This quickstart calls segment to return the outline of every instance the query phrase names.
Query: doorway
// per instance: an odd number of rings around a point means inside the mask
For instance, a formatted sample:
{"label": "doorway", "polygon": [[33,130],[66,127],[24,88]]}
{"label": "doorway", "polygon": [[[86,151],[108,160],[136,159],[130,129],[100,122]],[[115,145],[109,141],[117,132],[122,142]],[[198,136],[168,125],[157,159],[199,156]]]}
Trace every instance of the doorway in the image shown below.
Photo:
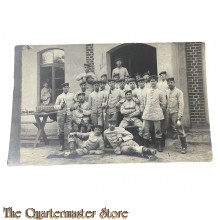
{"label": "doorway", "polygon": [[156,48],[142,43],[132,43],[130,44],[126,44],[120,45],[114,48],[107,52],[110,56],[110,63],[111,72],[116,67],[114,61],[117,57],[121,57],[123,61],[122,66],[127,68],[129,75],[133,78],[138,74],[136,73],[140,73],[141,75],[149,70],[152,76],[153,75],[157,75],[157,65],[156,52]]}

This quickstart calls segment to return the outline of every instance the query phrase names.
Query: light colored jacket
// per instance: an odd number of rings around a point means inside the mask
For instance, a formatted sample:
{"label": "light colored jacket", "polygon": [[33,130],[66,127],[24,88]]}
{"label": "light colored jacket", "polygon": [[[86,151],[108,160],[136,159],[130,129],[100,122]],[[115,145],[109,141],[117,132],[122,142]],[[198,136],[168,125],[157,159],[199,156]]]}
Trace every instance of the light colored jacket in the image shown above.
{"label": "light colored jacket", "polygon": [[157,121],[162,120],[164,119],[164,115],[163,112],[166,108],[166,99],[165,95],[162,91],[157,88],[150,88],[147,92],[146,100],[147,100],[145,108],[143,114],[142,119],[147,120]]}
{"label": "light colored jacket", "polygon": [[126,117],[127,119],[136,117],[140,114],[140,110],[139,106],[134,102],[136,101],[130,100],[131,101],[126,100],[121,106],[120,110],[121,114],[123,114],[125,119]]}
{"label": "light colored jacket", "polygon": [[124,142],[128,141],[133,139],[133,135],[129,132],[124,129],[125,128],[119,127],[115,127],[115,129],[116,130],[112,131],[109,129],[105,130],[104,133],[104,140],[106,140],[107,139],[109,143],[113,148],[114,149],[119,146],[118,145],[117,142],[118,138],[122,138]]}
{"label": "light colored jacket", "polygon": [[[69,93],[69,91],[67,94],[63,93],[58,96],[55,103],[54,108],[56,110],[58,110],[58,112],[64,114],[70,115],[73,113],[70,110],[70,108],[72,108],[74,104],[75,100],[75,95],[73,93]],[[64,102],[65,104],[65,105],[63,109],[62,110],[61,106]]]}
{"label": "light colored jacket", "polygon": [[171,114],[174,113],[178,113],[178,117],[182,117],[183,116],[184,106],[184,101],[183,94],[181,90],[175,87],[173,90],[167,90],[167,112],[168,110]]}

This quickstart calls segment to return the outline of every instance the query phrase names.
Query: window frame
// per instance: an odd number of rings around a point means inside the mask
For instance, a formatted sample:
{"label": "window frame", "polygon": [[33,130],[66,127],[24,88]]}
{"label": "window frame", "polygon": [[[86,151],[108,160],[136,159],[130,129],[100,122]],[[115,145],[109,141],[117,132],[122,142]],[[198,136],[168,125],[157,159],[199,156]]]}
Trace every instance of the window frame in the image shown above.
{"label": "window frame", "polygon": [[61,48],[57,48],[55,47],[53,48],[47,48],[38,52],[37,61],[37,105],[40,105],[41,103],[41,84],[41,67],[52,67],[52,99],[51,104],[54,104],[56,100],[55,99],[55,67],[63,67],[64,69],[64,83],[65,81],[65,61],[63,64],[57,63],[45,64],[41,64],[41,58],[43,53],[50,50],[56,50],[54,49],[61,50],[64,52],[64,57],[65,55],[65,50]]}

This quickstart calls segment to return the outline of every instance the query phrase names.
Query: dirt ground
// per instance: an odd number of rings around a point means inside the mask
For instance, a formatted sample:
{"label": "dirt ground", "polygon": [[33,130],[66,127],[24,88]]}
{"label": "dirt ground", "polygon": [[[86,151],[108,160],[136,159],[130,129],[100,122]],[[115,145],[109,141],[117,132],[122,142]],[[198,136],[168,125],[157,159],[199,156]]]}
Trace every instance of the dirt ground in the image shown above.
{"label": "dirt ground", "polygon": [[196,139],[192,134],[188,134],[189,138],[190,138],[188,146],[187,154],[181,154],[179,149],[176,149],[176,146],[180,146],[179,140],[167,139],[166,143],[166,147],[163,152],[157,152],[156,156],[149,159],[138,157],[125,155],[121,155],[117,156],[112,153],[107,153],[103,155],[86,155],[81,157],[75,158],[64,158],[63,153],[59,151],[58,141],[50,141],[50,144],[46,146],[42,143],[36,148],[26,145],[21,146],[20,150],[21,158],[21,165],[54,165],[77,164],[100,164],[123,163],[131,163],[166,162],[208,162],[212,160],[212,152],[211,145],[207,139],[210,136],[206,136],[204,141],[204,134],[200,134],[196,133]]}

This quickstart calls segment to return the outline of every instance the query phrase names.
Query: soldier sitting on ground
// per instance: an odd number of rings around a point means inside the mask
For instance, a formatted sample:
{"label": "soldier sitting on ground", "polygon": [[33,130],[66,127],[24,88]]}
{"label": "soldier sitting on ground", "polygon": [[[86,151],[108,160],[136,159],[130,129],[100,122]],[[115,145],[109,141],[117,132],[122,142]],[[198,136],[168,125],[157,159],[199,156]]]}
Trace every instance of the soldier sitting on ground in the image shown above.
{"label": "soldier sitting on ground", "polygon": [[133,136],[132,134],[121,127],[116,127],[116,120],[113,118],[108,120],[109,124],[109,128],[108,129],[104,131],[104,140],[109,142],[110,145],[113,149],[116,155],[124,154],[137,156],[142,157],[150,158],[156,154],[156,150],[147,148],[142,146],[140,146],[134,141],[133,140]]}
{"label": "soldier sitting on ground", "polygon": [[[81,156],[90,154],[94,154],[99,155],[104,153],[104,142],[102,134],[103,130],[103,127],[99,125],[94,125],[94,131],[93,131],[86,133],[76,132],[70,133],[70,137],[72,140],[71,146],[71,150],[68,156],[74,156],[76,155]],[[73,144],[77,142],[74,140],[77,138],[81,140],[85,140],[86,139],[82,145],[77,147]]]}

